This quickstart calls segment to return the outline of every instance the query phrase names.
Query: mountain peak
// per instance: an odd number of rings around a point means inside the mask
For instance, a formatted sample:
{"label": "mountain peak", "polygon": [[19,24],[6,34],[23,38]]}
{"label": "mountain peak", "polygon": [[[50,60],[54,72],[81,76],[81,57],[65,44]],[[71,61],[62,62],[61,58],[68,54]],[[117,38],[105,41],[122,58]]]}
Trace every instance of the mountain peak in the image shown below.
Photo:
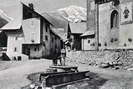
{"label": "mountain peak", "polygon": [[77,23],[75,22],[79,22],[86,21],[87,13],[87,9],[79,6],[73,5],[63,8],[57,10],[60,15],[61,15],[70,22]]}

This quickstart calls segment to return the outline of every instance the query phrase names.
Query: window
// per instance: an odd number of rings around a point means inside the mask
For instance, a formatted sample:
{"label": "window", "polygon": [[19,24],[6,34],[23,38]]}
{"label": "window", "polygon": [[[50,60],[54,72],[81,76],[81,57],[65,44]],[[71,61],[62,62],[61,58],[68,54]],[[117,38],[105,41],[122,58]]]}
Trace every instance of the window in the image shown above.
{"label": "window", "polygon": [[98,43],[99,48],[101,45],[101,43]]}
{"label": "window", "polygon": [[118,38],[111,38],[110,42],[113,43],[113,42],[117,42],[118,40]]}
{"label": "window", "polygon": [[18,38],[19,37],[14,38],[17,40]]}
{"label": "window", "polygon": [[57,40],[57,37],[55,37],[55,40]]}
{"label": "window", "polygon": [[116,39],[115,37],[114,41],[118,41],[117,37]]}
{"label": "window", "polygon": [[38,49],[34,48],[34,52],[35,51]]}
{"label": "window", "polygon": [[129,40],[127,41],[132,42],[132,39],[130,38],[127,39]]}
{"label": "window", "polygon": [[110,23],[111,29],[113,28],[117,28],[119,24],[119,20],[118,22],[119,18],[118,13],[115,9],[113,12],[112,10],[111,17],[110,21],[111,19],[111,25]]}
{"label": "window", "polygon": [[54,42],[54,38],[52,36],[52,42]]}
{"label": "window", "polygon": [[45,40],[47,41],[48,40],[48,36],[45,36]]}
{"label": "window", "polygon": [[112,37],[110,41],[112,44],[114,41],[114,39]]}
{"label": "window", "polygon": [[88,43],[90,43],[90,40],[88,40]]}
{"label": "window", "polygon": [[93,43],[89,46],[95,46],[95,43]]}
{"label": "window", "polygon": [[124,44],[125,48],[127,45],[125,42]]}
{"label": "window", "polygon": [[46,32],[48,32],[48,25],[46,23]]}
{"label": "window", "polygon": [[34,40],[32,38],[31,42],[34,43]]}
{"label": "window", "polygon": [[18,51],[17,50],[16,46],[14,49],[14,52]]}
{"label": "window", "polygon": [[38,52],[40,50],[39,46],[38,48]]}
{"label": "window", "polygon": [[34,49],[34,51],[39,51],[40,49],[37,45]]}
{"label": "window", "polygon": [[42,44],[45,48],[45,42],[44,42]]}
{"label": "window", "polygon": [[105,42],[104,46],[107,46],[107,43]]}

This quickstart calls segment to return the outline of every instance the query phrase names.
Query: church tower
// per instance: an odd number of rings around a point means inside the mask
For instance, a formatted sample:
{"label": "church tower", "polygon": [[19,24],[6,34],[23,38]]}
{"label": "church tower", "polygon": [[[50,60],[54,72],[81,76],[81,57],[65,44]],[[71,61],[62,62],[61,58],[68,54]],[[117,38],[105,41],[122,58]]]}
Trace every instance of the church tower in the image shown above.
{"label": "church tower", "polygon": [[132,14],[133,8],[133,1],[131,0],[87,0],[87,30],[91,30],[95,31],[95,38],[96,40],[97,50],[112,49],[133,49],[133,34],[130,33],[133,33],[133,18],[133,12]]}

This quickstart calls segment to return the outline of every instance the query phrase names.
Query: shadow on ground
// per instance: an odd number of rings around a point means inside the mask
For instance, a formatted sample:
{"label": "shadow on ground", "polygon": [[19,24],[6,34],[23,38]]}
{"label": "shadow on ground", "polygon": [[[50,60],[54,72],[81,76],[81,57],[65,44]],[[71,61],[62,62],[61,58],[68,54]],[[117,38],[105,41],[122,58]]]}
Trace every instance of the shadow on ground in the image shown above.
{"label": "shadow on ground", "polygon": [[[81,82],[75,84],[71,84],[77,88],[71,88],[74,89],[99,89],[101,85],[102,86],[107,82],[105,81],[109,81],[108,80],[99,76],[98,74],[90,72],[89,75],[89,80]],[[29,74],[27,78],[31,81],[31,84],[35,83],[33,84],[38,85],[40,84],[39,79],[40,73],[32,73],[34,74]],[[21,88],[22,89],[30,89],[29,86],[30,84],[26,86]],[[58,88],[61,89],[70,89],[68,88]]]}

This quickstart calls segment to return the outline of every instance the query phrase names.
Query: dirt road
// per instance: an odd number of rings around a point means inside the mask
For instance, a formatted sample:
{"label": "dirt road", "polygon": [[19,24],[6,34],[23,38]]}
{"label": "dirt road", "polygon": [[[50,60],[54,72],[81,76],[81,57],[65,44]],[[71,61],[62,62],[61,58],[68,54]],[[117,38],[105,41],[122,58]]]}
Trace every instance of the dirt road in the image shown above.
{"label": "dirt road", "polygon": [[[32,82],[27,79],[27,75],[33,73],[37,72],[41,72],[45,71],[46,67],[47,69],[50,64],[51,66],[51,62],[44,60],[40,60],[36,61],[30,61],[17,63],[15,66],[0,71],[0,89],[20,89],[22,87],[31,83]],[[96,88],[94,88],[95,87],[94,86],[98,86],[95,84],[100,84],[98,83],[102,81],[96,81],[95,79],[95,82],[89,84],[93,86],[92,88],[88,88],[90,89],[133,89],[133,72],[119,70],[99,69],[101,68],[92,67],[82,64],[77,65],[79,66],[79,70],[90,70],[92,72],[96,73],[101,77],[107,80],[101,84],[103,85],[101,85]]]}
{"label": "dirt road", "polygon": [[27,75],[31,73],[40,72],[45,71],[46,67],[47,69],[50,64],[51,66],[51,62],[44,60],[37,60],[39,61],[35,60],[37,61],[27,61],[23,63],[24,62],[16,63],[16,65],[12,67],[5,70],[0,71],[0,89],[19,89],[24,86],[28,84],[30,84],[30,82],[27,78]]}
{"label": "dirt road", "polygon": [[[97,89],[133,89],[133,73],[132,71],[120,70],[105,69],[97,68],[99,67],[94,67],[83,64],[78,64],[79,68],[79,70],[83,70],[81,71],[86,70],[88,70],[99,75],[100,77],[106,80],[107,81],[103,83],[105,84],[103,84]],[[92,86],[98,86],[97,85],[97,84],[95,85],[95,83],[93,83],[94,85]]]}

